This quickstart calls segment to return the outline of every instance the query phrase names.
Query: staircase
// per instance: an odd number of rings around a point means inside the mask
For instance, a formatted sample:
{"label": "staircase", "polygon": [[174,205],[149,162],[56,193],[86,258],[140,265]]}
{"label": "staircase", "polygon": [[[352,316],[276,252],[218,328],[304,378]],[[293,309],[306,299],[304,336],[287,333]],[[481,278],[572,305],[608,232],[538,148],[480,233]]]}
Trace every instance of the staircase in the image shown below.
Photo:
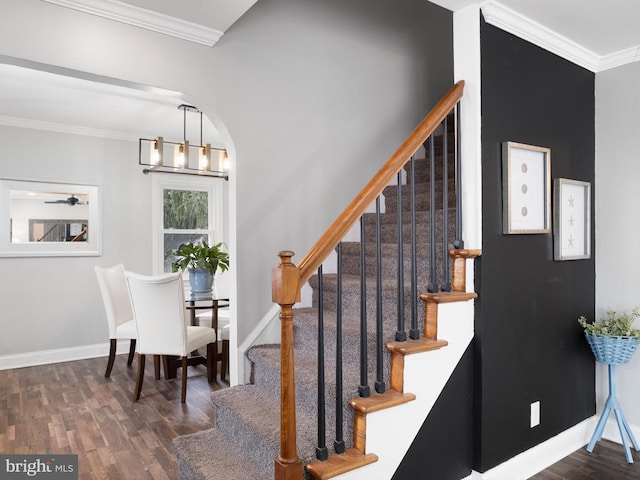
{"label": "staircase", "polygon": [[[416,386],[421,393],[419,401],[414,393],[405,393],[404,369],[420,367],[423,358],[447,346],[447,341],[438,338],[438,307],[462,301],[467,319],[473,319],[467,307],[475,296],[464,291],[464,266],[467,259],[480,253],[461,251],[447,261],[454,271],[454,292],[423,294],[420,302],[415,302],[410,280],[412,262],[410,245],[405,246],[402,262],[405,278],[403,308],[406,319],[416,316],[420,339],[403,342],[396,342],[399,296],[397,285],[398,268],[398,230],[397,189],[403,189],[402,202],[409,200],[410,185],[388,185],[383,191],[385,212],[380,215],[380,262],[377,261],[375,213],[364,214],[364,253],[362,258],[359,242],[342,242],[342,401],[338,410],[336,403],[336,323],[337,275],[323,274],[321,293],[318,274],[308,280],[314,291],[314,307],[293,309],[293,355],[295,359],[295,421],[296,441],[294,450],[308,470],[299,476],[275,472],[283,478],[331,478],[362,466],[362,477],[348,475],[344,478],[373,478],[365,466],[378,461],[384,450],[370,454],[365,438],[367,415],[397,405],[414,403],[411,424],[421,425],[429,410],[472,336],[472,322],[467,321],[462,329],[448,326],[455,347],[440,357],[439,365],[427,387]],[[281,441],[281,366],[287,363],[280,345],[259,345],[250,349],[247,355],[252,364],[251,384],[213,392],[211,399],[216,409],[216,428],[176,438],[173,447],[178,459],[178,476],[180,480],[274,479],[274,459],[283,460]],[[450,205],[455,205],[454,148],[450,148],[449,178],[436,180],[436,224],[431,224],[428,213],[432,201],[426,193],[430,181],[426,158],[414,159],[416,201],[415,205],[417,281],[421,287],[430,281],[430,229],[435,228],[440,239],[443,228],[442,192],[446,184]],[[343,414],[345,454],[333,454],[324,462],[315,460],[318,447],[326,441],[318,438],[318,309],[321,296],[323,305],[324,344],[326,431],[335,432],[337,411]],[[362,381],[359,369],[361,336],[361,257],[366,265],[367,359],[367,384],[371,386],[372,396],[359,398]],[[382,299],[383,341],[387,346],[382,365],[384,384],[376,377],[376,316],[378,309],[377,296]],[[411,215],[402,210],[401,217],[403,244],[411,238]],[[443,272],[444,245],[436,245],[436,271],[440,279]],[[455,209],[449,208],[447,230],[455,238]],[[385,468],[392,473],[394,464],[387,457],[376,469]],[[436,155],[442,156],[442,141],[432,138]],[[334,435],[327,434],[328,451],[333,451]],[[376,282],[379,267],[382,281],[379,293]],[[408,356],[417,358],[417,362],[404,360]],[[412,437],[400,441],[409,444]]]}

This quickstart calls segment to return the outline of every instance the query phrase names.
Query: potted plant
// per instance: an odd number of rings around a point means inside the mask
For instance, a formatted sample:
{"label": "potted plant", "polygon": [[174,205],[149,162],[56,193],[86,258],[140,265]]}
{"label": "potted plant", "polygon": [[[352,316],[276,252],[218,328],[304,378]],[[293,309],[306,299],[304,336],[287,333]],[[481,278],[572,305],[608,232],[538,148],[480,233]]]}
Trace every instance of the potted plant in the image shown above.
{"label": "potted plant", "polygon": [[589,324],[585,316],[579,316],[578,321],[584,329],[585,335],[597,361],[609,364],[627,364],[640,343],[640,329],[635,329],[633,325],[634,320],[640,316],[639,307],[635,307],[630,313],[625,312],[619,313],[612,309],[608,310],[606,317]]}
{"label": "potted plant", "polygon": [[182,244],[173,253],[175,258],[171,265],[173,273],[180,269],[188,270],[191,290],[193,296],[206,298],[211,296],[213,289],[214,276],[219,269],[222,273],[228,270],[229,264],[229,254],[222,250],[223,243],[209,245],[204,239],[199,243],[192,243]]}

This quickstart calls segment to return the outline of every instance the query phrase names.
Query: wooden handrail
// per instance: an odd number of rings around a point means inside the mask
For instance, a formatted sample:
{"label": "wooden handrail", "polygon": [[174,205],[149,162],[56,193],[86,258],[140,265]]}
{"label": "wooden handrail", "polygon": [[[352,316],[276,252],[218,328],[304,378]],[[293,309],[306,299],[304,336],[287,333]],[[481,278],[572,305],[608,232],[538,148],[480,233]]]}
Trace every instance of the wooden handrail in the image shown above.
{"label": "wooden handrail", "polygon": [[46,237],[52,231],[59,225],[57,222],[56,224],[52,224],[54,225],[46,232],[40,238],[36,239],[36,242],[42,242]]}
{"label": "wooden handrail", "polygon": [[378,197],[393,178],[454,108],[462,95],[465,81],[459,81],[445,95],[371,180],[296,266],[292,261],[295,252],[282,250],[279,254],[281,260],[280,264],[272,270],[272,300],[281,306],[281,344],[280,399],[280,454],[274,463],[274,479],[279,480],[299,480],[303,475],[303,467],[301,459],[297,456],[295,383],[294,362],[293,306],[300,301],[301,287],[317,270],[322,263],[348,232],[357,219],[361,217],[372,202]]}
{"label": "wooden handrail", "polygon": [[81,233],[75,236],[71,241],[72,242],[77,242],[82,240],[87,233],[87,228],[84,228],[81,232]]}
{"label": "wooden handrail", "polygon": [[355,222],[361,217],[372,202],[381,194],[384,189],[410,158],[435,130],[454,107],[462,96],[465,81],[459,80],[446,94],[416,128],[370,181],[302,259],[298,264],[300,271],[300,285],[304,284],[317,270],[322,263],[348,232]]}

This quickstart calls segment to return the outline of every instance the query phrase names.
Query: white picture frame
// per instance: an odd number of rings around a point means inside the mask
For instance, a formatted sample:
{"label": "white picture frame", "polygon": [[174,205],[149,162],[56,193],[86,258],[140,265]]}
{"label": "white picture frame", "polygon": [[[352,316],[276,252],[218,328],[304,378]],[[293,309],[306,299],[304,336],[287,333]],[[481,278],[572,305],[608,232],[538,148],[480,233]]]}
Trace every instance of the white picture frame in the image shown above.
{"label": "white picture frame", "polygon": [[530,234],[551,233],[551,203],[550,148],[535,146],[510,141],[502,144],[503,184],[503,234]]}
{"label": "white picture frame", "polygon": [[[19,179],[0,178],[0,257],[47,257],[70,256],[100,256],[102,252],[102,240],[100,202],[98,186]],[[40,238],[31,238],[33,226],[43,227],[47,234],[51,231],[43,222],[49,222],[62,229],[64,241],[49,241],[47,236]],[[82,224],[80,233],[76,233],[77,227],[73,226],[74,235],[71,226],[78,223]]]}
{"label": "white picture frame", "polygon": [[554,260],[562,261],[566,260],[587,259],[591,257],[591,186],[590,182],[561,178],[555,178],[554,183]]}

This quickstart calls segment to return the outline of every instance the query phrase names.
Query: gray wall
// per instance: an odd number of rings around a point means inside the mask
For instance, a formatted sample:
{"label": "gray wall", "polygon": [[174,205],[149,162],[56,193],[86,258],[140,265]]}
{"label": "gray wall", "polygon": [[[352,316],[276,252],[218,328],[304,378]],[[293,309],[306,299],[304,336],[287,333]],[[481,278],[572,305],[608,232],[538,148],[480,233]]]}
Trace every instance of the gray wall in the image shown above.
{"label": "gray wall", "polygon": [[94,265],[108,266],[121,262],[134,271],[149,271],[151,263],[148,247],[151,243],[149,205],[150,196],[148,179],[138,173],[136,158],[138,142],[128,142],[10,127],[0,127],[0,143],[3,147],[3,158],[0,170],[0,176],[59,182],[98,185],[102,208],[103,255],[99,257],[21,258],[1,258],[0,263],[3,274],[0,283],[0,304],[4,307],[1,319],[0,356],[105,343],[109,335],[93,268]]}
{"label": "gray wall", "polygon": [[[276,252],[283,249],[294,249],[297,261],[452,83],[451,13],[423,0],[372,1],[368,0],[261,0],[211,48],[34,0],[4,0],[0,26],[0,54],[185,92],[221,129],[235,162],[231,172],[235,179],[237,244],[231,246],[237,281],[238,342],[242,341],[271,306],[270,271],[277,262]],[[65,334],[44,338],[36,345],[25,336],[7,341],[14,353],[90,344],[104,339],[104,327],[91,320],[102,313],[91,264],[125,261],[142,271],[150,270],[151,260],[130,253],[127,237],[105,238],[105,258],[97,259],[0,260],[15,275],[39,274],[39,284],[29,289],[39,292],[59,287],[74,274],[74,282],[84,285],[76,295],[67,295],[39,310],[27,313],[19,302],[4,302],[3,322],[18,317],[33,330],[54,328]],[[64,180],[103,184],[106,192],[122,187],[138,198],[148,198],[149,181],[134,169],[137,153],[105,157],[98,173],[77,159],[73,165],[65,165],[62,159],[37,173],[58,172]],[[124,218],[142,230],[150,225],[149,203],[145,200],[135,205],[135,218]],[[3,289],[6,300],[26,297],[5,276]],[[119,218],[121,211],[105,200],[104,216]],[[69,319],[70,312],[77,310],[86,325]],[[0,175],[10,175],[3,160]],[[133,241],[149,238],[144,233]]]}
{"label": "gray wall", "polygon": [[[640,237],[640,222],[637,217],[636,208],[640,203],[638,148],[638,133],[640,129],[640,63],[634,63],[596,74],[595,82],[596,116],[596,191],[595,202],[596,236],[596,313],[599,318],[610,308],[621,311],[640,305],[640,256],[636,239]],[[636,431],[636,439],[640,431],[640,388],[638,384],[640,373],[640,355],[636,354],[629,364],[616,370],[618,399],[629,422]],[[603,404],[608,394],[606,366],[597,364],[597,390],[598,412],[602,411]],[[614,438],[619,438],[619,433],[614,430]],[[636,327],[640,328],[640,321],[636,321]]]}
{"label": "gray wall", "polygon": [[380,166],[399,145],[452,83],[452,35],[451,14],[422,0],[380,1],[339,1],[260,0],[227,34],[214,49],[216,64],[224,75],[219,91],[233,93],[233,103],[223,116],[238,148],[237,179],[238,274],[239,334],[243,338],[271,305],[270,270],[278,261],[276,252],[288,248],[296,252],[294,262],[300,259]]}

